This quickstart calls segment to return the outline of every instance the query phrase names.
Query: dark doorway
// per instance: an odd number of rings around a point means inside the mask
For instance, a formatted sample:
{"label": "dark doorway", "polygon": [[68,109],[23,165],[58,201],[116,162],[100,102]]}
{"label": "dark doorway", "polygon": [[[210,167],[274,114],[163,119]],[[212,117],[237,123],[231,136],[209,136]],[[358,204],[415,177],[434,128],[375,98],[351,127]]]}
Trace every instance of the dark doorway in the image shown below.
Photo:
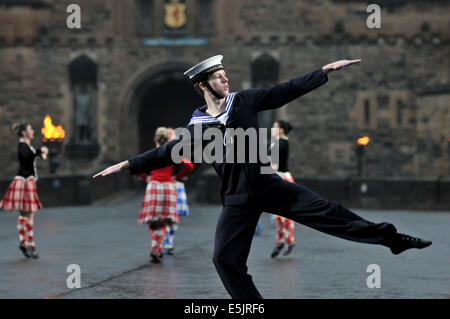
{"label": "dark doorway", "polygon": [[153,82],[143,90],[141,97],[138,117],[139,135],[139,151],[143,152],[155,147],[153,139],[156,128],[160,126],[169,126],[175,128],[182,127],[186,127],[189,122],[194,109],[205,104],[204,99],[195,92],[190,81],[177,78],[168,77],[160,79],[157,83]]}

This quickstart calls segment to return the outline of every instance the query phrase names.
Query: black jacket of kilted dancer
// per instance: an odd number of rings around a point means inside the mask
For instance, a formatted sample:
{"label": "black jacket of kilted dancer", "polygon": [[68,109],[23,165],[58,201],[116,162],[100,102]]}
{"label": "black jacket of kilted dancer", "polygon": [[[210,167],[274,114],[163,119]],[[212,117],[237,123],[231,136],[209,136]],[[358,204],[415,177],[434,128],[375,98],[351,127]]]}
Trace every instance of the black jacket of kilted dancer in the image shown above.
{"label": "black jacket of kilted dancer", "polygon": [[35,158],[40,157],[42,153],[41,148],[36,149],[34,153],[32,147],[21,141],[18,145],[18,150],[19,168],[16,175],[21,176],[25,178],[32,176],[37,177],[35,166]]}
{"label": "black jacket of kilted dancer", "polygon": [[[270,162],[263,159],[254,164],[247,161],[243,163],[213,163],[214,168],[222,180],[221,195],[224,206],[216,228],[213,259],[214,264],[224,285],[232,298],[262,298],[248,273],[246,264],[255,228],[262,211],[280,215],[330,235],[358,242],[388,246],[396,254],[409,248],[422,248],[432,243],[398,233],[396,228],[390,223],[373,223],[362,218],[336,202],[325,199],[302,185],[284,181],[276,173],[268,174],[261,174],[261,165]],[[108,168],[94,176],[94,178],[117,172],[128,165],[131,174],[149,171],[173,164],[171,153],[174,146],[181,143],[206,146],[209,141],[195,140],[194,125],[201,125],[203,129],[210,127],[217,127],[223,131],[227,128],[258,128],[257,112],[280,107],[322,85],[329,80],[322,68],[270,88],[250,89],[226,95],[226,111],[214,117],[206,113],[206,105],[194,111],[192,118],[187,127],[193,137],[189,140],[183,137]]]}

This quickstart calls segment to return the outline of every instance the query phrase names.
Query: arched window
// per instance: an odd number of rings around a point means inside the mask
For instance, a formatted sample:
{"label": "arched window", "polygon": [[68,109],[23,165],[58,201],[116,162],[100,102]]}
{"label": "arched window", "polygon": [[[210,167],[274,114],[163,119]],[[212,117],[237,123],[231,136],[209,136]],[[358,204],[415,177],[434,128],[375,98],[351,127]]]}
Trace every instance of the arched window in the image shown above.
{"label": "arched window", "polygon": [[71,137],[71,142],[77,144],[82,144],[86,145],[91,144],[96,144],[97,135],[96,132],[96,119],[97,97],[97,81],[98,67],[95,62],[85,55],[83,55],[70,62],[68,69],[72,95],[73,107],[73,133]]}
{"label": "arched window", "polygon": [[216,18],[214,6],[215,6],[215,0],[197,0],[197,11],[196,32],[197,34],[206,36],[213,35],[216,31]]}
{"label": "arched window", "polygon": [[152,34],[154,26],[153,27],[154,4],[154,0],[136,0],[136,5],[137,9],[136,14],[136,18],[135,23],[136,21],[137,35],[147,36]]}
{"label": "arched window", "polygon": [[[268,53],[264,53],[251,63],[251,73],[252,87],[265,87],[273,85],[278,83],[280,65],[278,61]],[[268,110],[258,114],[258,118],[260,127],[265,128],[270,128],[274,120],[274,110]],[[270,129],[269,132],[270,135]]]}

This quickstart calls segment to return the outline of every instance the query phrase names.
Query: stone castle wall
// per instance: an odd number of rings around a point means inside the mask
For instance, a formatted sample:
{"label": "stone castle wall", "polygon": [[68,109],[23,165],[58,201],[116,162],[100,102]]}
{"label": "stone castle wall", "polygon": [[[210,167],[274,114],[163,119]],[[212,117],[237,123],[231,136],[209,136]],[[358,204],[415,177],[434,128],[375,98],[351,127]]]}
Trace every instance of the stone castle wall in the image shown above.
{"label": "stone castle wall", "polygon": [[[10,5],[14,1],[0,1],[0,149],[0,176],[12,176],[16,169],[16,138],[11,129],[12,123],[23,120],[31,122],[37,134],[34,144],[39,145],[39,134],[45,114],[51,114],[55,124],[62,124],[68,134],[62,151],[60,172],[77,173],[130,157],[138,152],[136,97],[140,88],[155,74],[193,64],[211,55],[223,54],[232,92],[253,86],[250,65],[265,52],[279,63],[279,82],[320,67],[335,60],[347,58],[362,58],[363,64],[330,75],[326,85],[276,111],[275,117],[289,120],[295,128],[290,135],[291,147],[290,167],[295,176],[347,176],[356,174],[356,157],[353,149],[358,137],[367,135],[371,138],[364,161],[364,174],[370,176],[411,176],[434,177],[448,174],[450,133],[450,34],[449,3],[436,1],[380,2],[382,9],[382,29],[367,29],[366,24],[366,5],[356,1],[324,1],[211,0],[209,26],[199,17],[206,9],[199,6],[199,1],[188,0],[188,29],[184,37],[208,38],[208,46],[150,47],[142,45],[143,39],[166,37],[161,28],[162,1],[153,1],[153,19],[147,29],[142,29],[139,1],[78,1],[82,11],[82,31],[75,31],[66,29],[66,0],[36,1],[42,5]],[[69,64],[83,54],[98,65],[96,115],[96,131],[99,153],[93,158],[72,158],[66,150],[73,133],[74,108],[68,71]],[[40,160],[38,168],[46,171],[48,165]]]}

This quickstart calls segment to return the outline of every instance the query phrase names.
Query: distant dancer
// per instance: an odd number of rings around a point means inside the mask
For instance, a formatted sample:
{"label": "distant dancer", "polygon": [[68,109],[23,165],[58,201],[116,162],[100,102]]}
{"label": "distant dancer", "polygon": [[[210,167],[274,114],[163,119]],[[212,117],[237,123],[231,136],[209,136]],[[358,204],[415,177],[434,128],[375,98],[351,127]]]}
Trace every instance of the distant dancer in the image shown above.
{"label": "distant dancer", "polygon": [[35,150],[31,144],[34,137],[34,131],[29,123],[22,123],[20,124],[14,124],[13,128],[19,138],[18,153],[19,168],[17,173],[0,203],[0,208],[10,211],[20,211],[17,223],[20,244],[19,248],[25,257],[35,259],[39,258],[34,238],[34,217],[36,212],[43,207],[41,202],[38,196],[36,187],[37,175],[35,164],[36,157],[40,157],[45,160],[47,158],[48,148],[44,146]]}
{"label": "distant dancer", "polygon": [[[279,143],[271,143],[271,153],[276,150],[279,155],[279,163],[272,163],[272,167],[283,180],[294,183],[294,179],[288,169],[289,145],[288,136],[287,136],[292,129],[292,126],[287,121],[279,120],[274,122],[272,129],[272,138],[277,140]],[[275,215],[276,237],[275,247],[271,255],[272,258],[276,258],[284,247],[285,247],[283,254],[284,256],[289,255],[295,245],[295,239],[294,234],[295,224],[293,220],[277,215]]]}
{"label": "distant dancer", "polygon": [[[189,208],[187,199],[187,195],[183,181],[187,180],[187,176],[180,177],[180,180],[176,179],[176,176],[174,176],[175,183],[175,187],[177,192],[177,207],[176,209],[179,216],[189,216]],[[175,237],[175,234],[178,229],[178,224],[171,224],[166,226],[166,236],[163,247],[164,253],[167,253],[169,255],[174,255],[175,245],[174,241]],[[168,130],[169,137],[169,141],[177,138],[176,134],[173,128],[169,127]],[[177,174],[179,171],[185,169],[180,165],[175,165],[174,170],[174,174]]]}
{"label": "distant dancer", "polygon": [[[148,224],[151,241],[151,248],[150,257],[152,262],[157,263],[161,262],[163,255],[163,241],[166,235],[166,227],[176,225],[179,219],[176,209],[177,201],[177,194],[174,181],[172,177],[173,173],[174,165],[168,166],[153,170],[146,173],[138,174],[138,177],[146,181],[147,185],[138,220],[139,224]],[[160,147],[169,141],[169,135],[166,127],[160,127],[156,129],[154,140],[156,147]],[[193,164],[184,159],[180,164],[184,168],[175,177],[179,179],[189,174],[193,169]]]}

